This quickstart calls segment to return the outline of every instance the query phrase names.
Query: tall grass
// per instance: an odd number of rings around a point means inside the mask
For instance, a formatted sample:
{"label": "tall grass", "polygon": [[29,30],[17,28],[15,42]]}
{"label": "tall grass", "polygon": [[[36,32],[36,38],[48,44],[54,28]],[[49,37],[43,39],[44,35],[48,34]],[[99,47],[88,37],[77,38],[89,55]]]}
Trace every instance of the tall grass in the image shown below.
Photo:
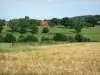
{"label": "tall grass", "polygon": [[[0,75],[100,75],[100,43],[74,43],[70,44],[55,45],[47,46],[39,46],[38,48],[42,50],[37,51],[37,50],[29,52],[7,53],[1,53],[0,56]],[[15,47],[17,51],[19,47],[18,46],[16,47],[15,45]]]}
{"label": "tall grass", "polygon": [[13,52],[22,52],[29,51],[38,50],[36,49],[38,48],[34,47],[34,43],[29,44],[31,43],[0,43],[0,53],[4,53]]}

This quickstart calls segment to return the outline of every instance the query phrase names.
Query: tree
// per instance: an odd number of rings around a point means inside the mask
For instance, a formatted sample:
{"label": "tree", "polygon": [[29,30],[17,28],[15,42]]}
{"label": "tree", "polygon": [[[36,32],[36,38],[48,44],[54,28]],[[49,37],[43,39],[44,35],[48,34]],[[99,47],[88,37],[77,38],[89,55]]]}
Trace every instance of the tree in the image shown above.
{"label": "tree", "polygon": [[18,39],[18,42],[24,42],[26,38],[25,37],[24,35],[20,35]]}
{"label": "tree", "polygon": [[0,19],[0,26],[4,26],[6,21],[3,19],[4,20]]}
{"label": "tree", "polygon": [[30,19],[29,16],[25,16],[25,19],[29,20]]}
{"label": "tree", "polygon": [[4,40],[5,42],[10,43],[17,41],[16,40],[16,38],[11,34],[6,34],[6,36]]}
{"label": "tree", "polygon": [[34,23],[31,27],[31,33],[34,34],[38,32],[38,28]]}
{"label": "tree", "polygon": [[3,26],[0,26],[0,34],[3,29]]}
{"label": "tree", "polygon": [[4,42],[4,38],[3,34],[0,34],[0,43]]}
{"label": "tree", "polygon": [[20,27],[19,29],[19,20],[17,19],[13,19],[9,21],[8,25],[12,30],[14,32],[19,31]]}
{"label": "tree", "polygon": [[60,33],[56,33],[53,37],[53,40],[58,41],[68,41],[68,37],[65,35]]}
{"label": "tree", "polygon": [[3,29],[3,25],[4,26],[6,21],[5,20],[1,20],[0,18],[0,34]]}
{"label": "tree", "polygon": [[42,33],[48,33],[49,31],[48,27],[44,27]]}
{"label": "tree", "polygon": [[29,21],[29,29],[30,29],[32,34],[36,34],[37,33],[39,28],[38,29],[38,25],[41,23],[37,20],[31,19]]}
{"label": "tree", "polygon": [[19,19],[19,24],[20,28],[26,28],[24,29],[29,28],[30,25],[29,20],[25,19]]}
{"label": "tree", "polygon": [[41,25],[40,24],[40,20],[32,19],[31,20],[30,18],[29,23],[30,26],[34,24],[37,26]]}
{"label": "tree", "polygon": [[28,31],[24,28],[21,28],[19,32],[22,34],[26,33]]}
{"label": "tree", "polygon": [[32,35],[27,35],[25,41],[28,42],[38,42],[39,41],[38,38]]}
{"label": "tree", "polygon": [[68,19],[70,18],[66,17],[61,19],[63,20],[61,21],[62,25],[65,25],[63,26],[68,27]]}
{"label": "tree", "polygon": [[84,25],[83,26],[83,22],[78,21],[74,21],[74,29],[75,29],[77,33],[81,32],[81,28],[82,29]]}
{"label": "tree", "polygon": [[86,19],[86,22],[92,24],[92,28],[93,27],[97,24],[97,20],[95,18],[91,17],[90,17]]}
{"label": "tree", "polygon": [[59,23],[57,18],[54,18],[50,20],[52,24],[58,25]]}

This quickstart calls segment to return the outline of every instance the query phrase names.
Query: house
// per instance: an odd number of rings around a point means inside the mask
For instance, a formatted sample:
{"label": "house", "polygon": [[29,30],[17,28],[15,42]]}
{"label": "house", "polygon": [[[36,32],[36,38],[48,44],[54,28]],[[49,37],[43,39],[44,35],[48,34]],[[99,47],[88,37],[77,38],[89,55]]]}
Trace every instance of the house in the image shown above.
{"label": "house", "polygon": [[41,27],[48,27],[48,22],[46,21],[41,21],[40,24]]}

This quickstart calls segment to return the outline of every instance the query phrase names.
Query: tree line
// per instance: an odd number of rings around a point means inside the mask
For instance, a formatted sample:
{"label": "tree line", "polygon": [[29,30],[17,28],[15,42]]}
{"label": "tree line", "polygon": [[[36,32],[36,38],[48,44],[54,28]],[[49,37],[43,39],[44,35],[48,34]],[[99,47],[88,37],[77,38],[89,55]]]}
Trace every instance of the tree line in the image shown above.
{"label": "tree line", "polygon": [[[70,17],[65,17],[61,19],[55,18],[54,18],[47,20],[46,19],[43,21],[47,21],[48,22],[50,27],[58,26],[59,25],[67,27],[65,28],[69,28],[73,29],[73,27],[76,31],[77,32],[81,32],[81,29],[84,27],[93,27],[97,25],[100,25],[99,21],[100,23],[100,15],[87,15],[85,16],[80,16],[69,18]],[[10,27],[11,31],[14,32],[18,32],[22,34],[26,33],[27,32],[32,32],[30,33],[34,34],[38,32],[38,26],[41,24],[39,23],[43,20],[32,19],[31,19],[27,16],[24,17],[26,18],[12,19],[9,21],[4,20],[0,19],[0,34],[3,29],[3,26],[6,25],[9,27]]]}

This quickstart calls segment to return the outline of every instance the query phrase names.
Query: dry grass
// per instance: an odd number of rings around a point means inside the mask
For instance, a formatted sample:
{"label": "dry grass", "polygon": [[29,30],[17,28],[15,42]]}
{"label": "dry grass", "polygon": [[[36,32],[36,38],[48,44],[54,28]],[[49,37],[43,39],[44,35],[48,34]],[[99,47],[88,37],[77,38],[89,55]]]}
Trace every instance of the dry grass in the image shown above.
{"label": "dry grass", "polygon": [[85,43],[77,44],[79,43],[75,43],[73,44],[66,44],[60,45],[44,46],[40,46],[41,50],[39,51],[24,52],[14,53],[10,53],[0,54],[0,75],[100,75],[100,43]]}

